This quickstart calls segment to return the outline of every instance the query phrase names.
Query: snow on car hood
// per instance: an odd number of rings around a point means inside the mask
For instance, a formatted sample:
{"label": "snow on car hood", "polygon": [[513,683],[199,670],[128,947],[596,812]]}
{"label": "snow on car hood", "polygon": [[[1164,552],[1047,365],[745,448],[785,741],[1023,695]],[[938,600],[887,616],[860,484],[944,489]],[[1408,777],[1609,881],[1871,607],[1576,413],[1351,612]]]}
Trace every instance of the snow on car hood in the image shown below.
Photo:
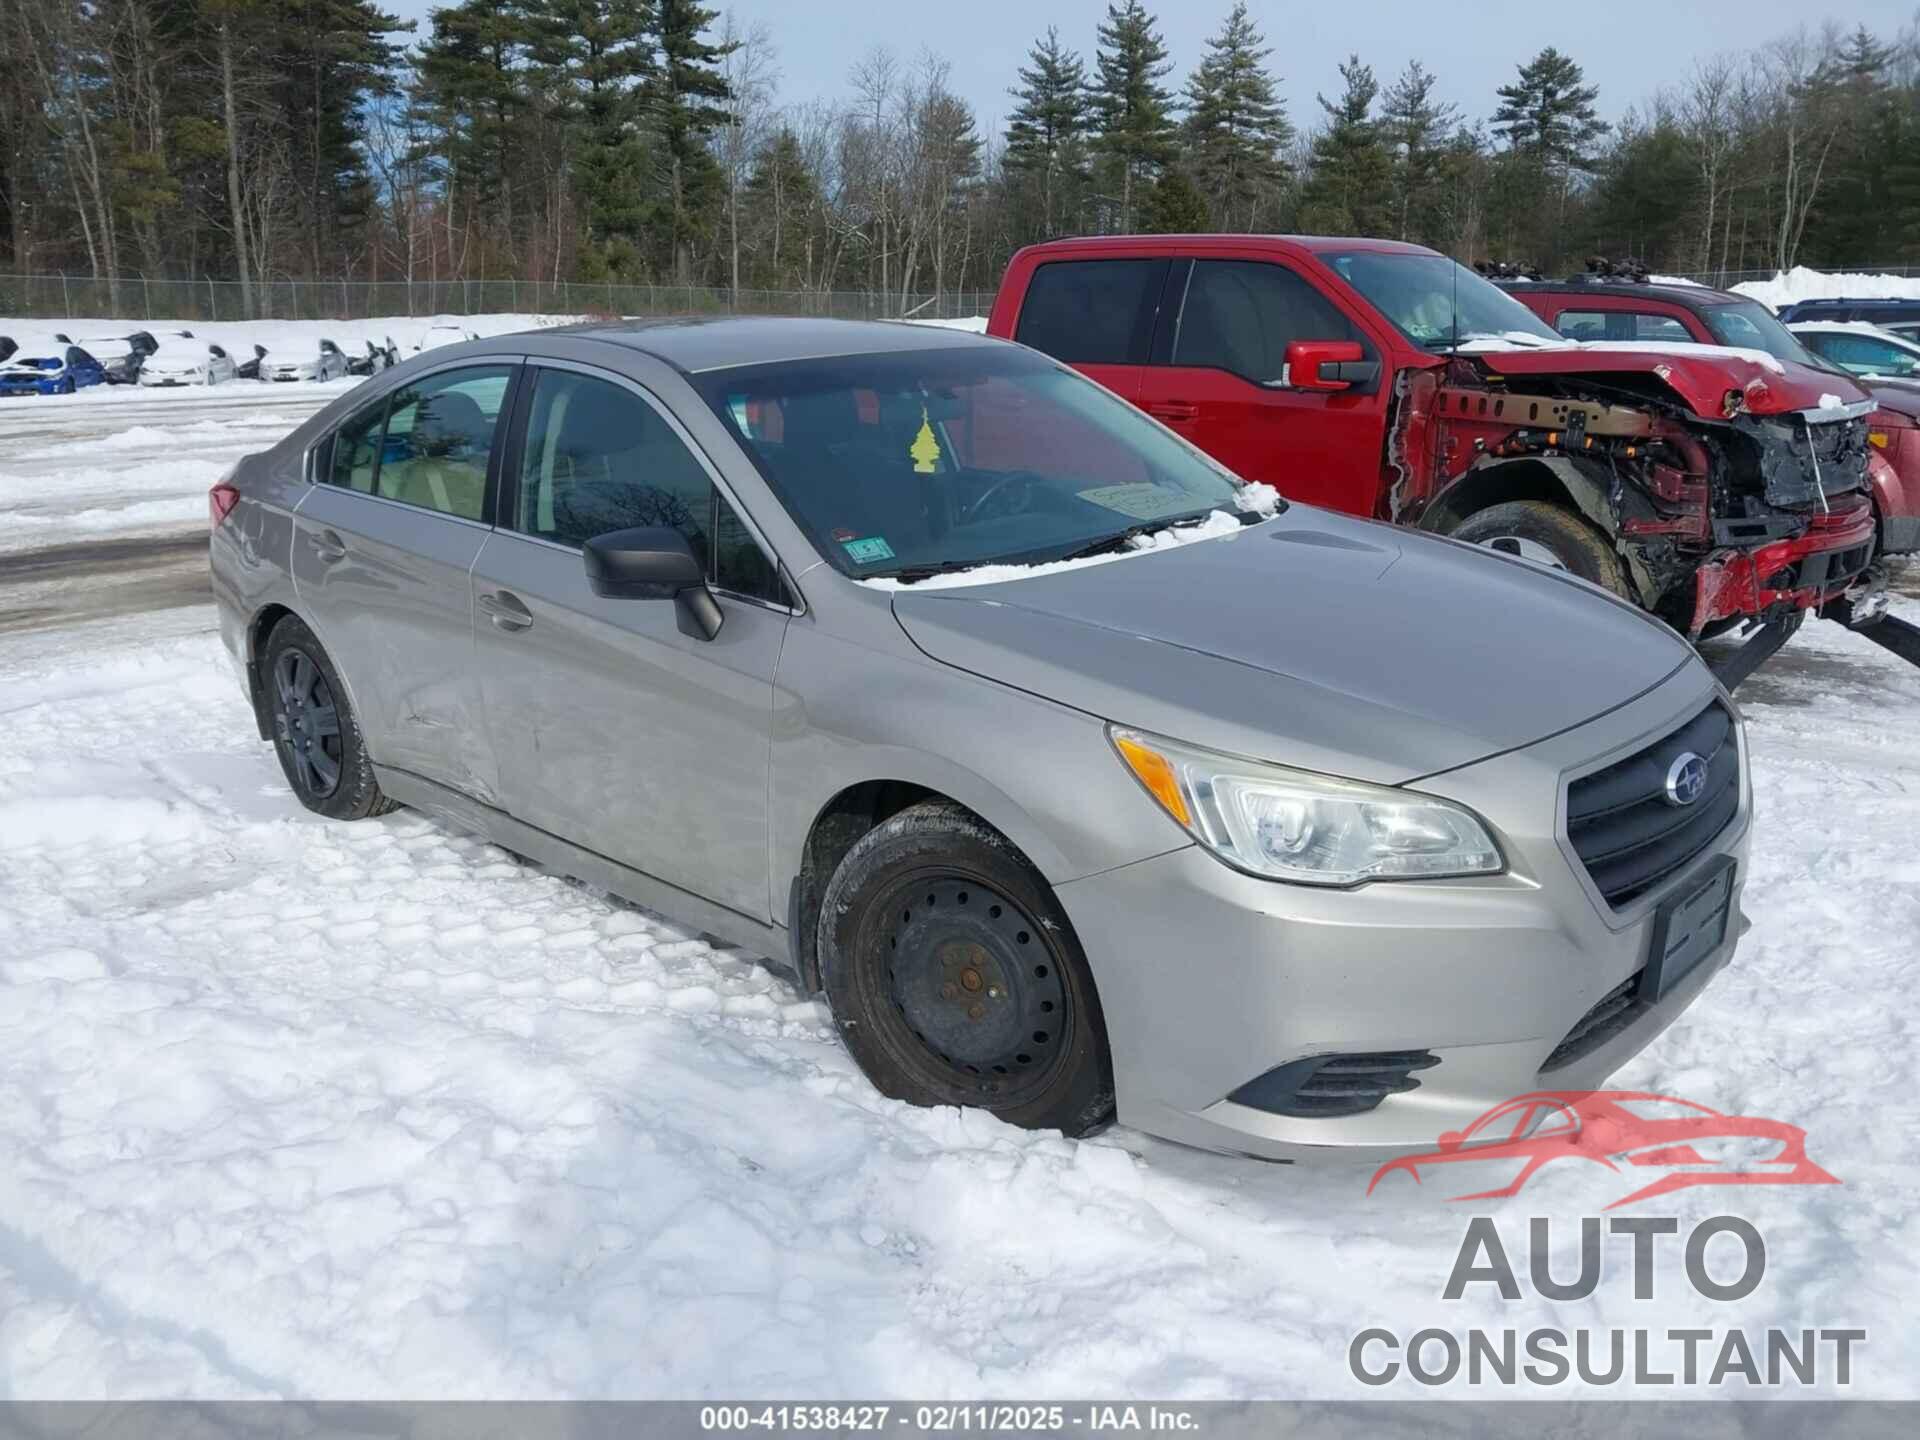
{"label": "snow on car hood", "polygon": [[1698,659],[1689,645],[1661,624],[1571,576],[1440,539],[1296,505],[1269,522],[1138,557],[1121,566],[1088,566],[956,589],[903,588],[891,595],[895,616],[915,645],[938,661],[1115,721],[1213,748],[1376,782],[1399,783],[1531,743],[1616,709]]}

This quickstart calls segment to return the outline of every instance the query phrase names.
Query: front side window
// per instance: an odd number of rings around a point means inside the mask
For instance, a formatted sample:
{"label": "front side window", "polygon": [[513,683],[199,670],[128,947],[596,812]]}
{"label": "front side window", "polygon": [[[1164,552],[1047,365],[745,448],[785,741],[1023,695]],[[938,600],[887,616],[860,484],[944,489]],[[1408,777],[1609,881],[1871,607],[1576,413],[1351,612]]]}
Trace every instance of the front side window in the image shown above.
{"label": "front side window", "polygon": [[487,471],[497,423],[512,374],[511,366],[485,366],[440,372],[403,387],[391,394],[376,475],[375,492],[383,497],[471,520],[483,518]]}
{"label": "front side window", "polygon": [[1100,386],[1042,357],[1011,347],[966,347],[851,356],[737,368],[694,377],[694,382],[818,552],[845,575],[913,577],[924,572],[992,563],[1029,563],[1062,558],[1144,527],[1160,528],[1235,507],[1239,483],[1230,473]]}
{"label": "front side window", "polygon": [[1813,337],[1820,352],[1855,375],[1909,377],[1920,368],[1920,356],[1868,335],[1841,333],[1829,333]]}
{"label": "front side window", "polygon": [[1112,259],[1084,261],[1056,261],[1036,267],[1023,298],[1014,339],[1071,364],[1145,364],[1168,263],[1165,259]]}
{"label": "front side window", "polygon": [[613,531],[643,526],[678,529],[717,588],[784,604],[785,594],[774,568],[749,529],[717,490],[704,466],[652,405],[630,390],[609,381],[568,371],[544,370],[539,374],[529,415],[516,502],[515,528],[526,534],[574,547]]}
{"label": "front side window", "polygon": [[1560,337],[1519,301],[1472,271],[1441,255],[1363,250],[1325,253],[1318,256],[1415,344],[1435,352],[1476,338],[1557,343]]}
{"label": "front side window", "polygon": [[1231,260],[1201,260],[1194,262],[1175,336],[1172,365],[1223,369],[1260,384],[1282,378],[1287,344],[1296,341],[1358,339],[1358,333],[1342,312],[1302,278],[1282,266],[1262,262]]}

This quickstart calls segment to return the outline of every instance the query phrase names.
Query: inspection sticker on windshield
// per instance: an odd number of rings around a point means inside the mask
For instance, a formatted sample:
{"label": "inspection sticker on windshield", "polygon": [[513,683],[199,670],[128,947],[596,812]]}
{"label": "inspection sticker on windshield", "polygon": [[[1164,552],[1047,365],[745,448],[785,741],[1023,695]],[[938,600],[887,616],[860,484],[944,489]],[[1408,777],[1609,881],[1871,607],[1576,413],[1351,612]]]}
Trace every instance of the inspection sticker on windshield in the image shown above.
{"label": "inspection sticker on windshield", "polygon": [[1088,489],[1077,492],[1079,498],[1137,519],[1146,520],[1189,512],[1196,508],[1196,497],[1147,482],[1141,482]]}
{"label": "inspection sticker on windshield", "polygon": [[870,564],[894,558],[895,553],[883,537],[868,537],[841,541],[843,548],[855,563]]}

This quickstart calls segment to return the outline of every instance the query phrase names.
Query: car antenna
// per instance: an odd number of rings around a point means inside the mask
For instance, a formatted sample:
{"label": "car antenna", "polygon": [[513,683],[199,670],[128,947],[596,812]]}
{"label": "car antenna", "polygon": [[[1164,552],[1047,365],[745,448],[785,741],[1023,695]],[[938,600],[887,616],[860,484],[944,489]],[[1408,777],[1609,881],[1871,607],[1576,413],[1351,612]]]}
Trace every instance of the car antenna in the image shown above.
{"label": "car antenna", "polygon": [[1449,355],[1457,355],[1460,343],[1460,333],[1458,303],[1458,279],[1461,267],[1457,258],[1449,257],[1453,266],[1451,274],[1450,323],[1451,337],[1448,351]]}

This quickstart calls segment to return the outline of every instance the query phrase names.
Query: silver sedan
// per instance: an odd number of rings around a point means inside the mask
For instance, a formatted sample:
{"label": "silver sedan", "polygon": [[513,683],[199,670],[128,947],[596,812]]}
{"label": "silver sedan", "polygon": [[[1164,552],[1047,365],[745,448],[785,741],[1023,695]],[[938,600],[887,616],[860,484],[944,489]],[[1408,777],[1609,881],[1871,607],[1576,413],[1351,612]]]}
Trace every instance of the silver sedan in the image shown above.
{"label": "silver sedan", "polygon": [[917,1104],[982,1106],[1015,1123],[1083,1133],[1112,1118],[1198,1145],[1274,1158],[1419,1149],[1520,1092],[1592,1088],[1669,1023],[1729,960],[1740,932],[1750,799],[1739,715],[1687,644],[1586,583],[1517,559],[1294,505],[1236,478],[1104,388],[1027,349],[973,335],[905,325],[740,319],[541,331],[437,348],[369,381],[214,487],[212,568],[226,642],[296,796],[318,814],[353,821],[409,805],[786,964],[828,1003],[847,1046],[880,1091]]}

